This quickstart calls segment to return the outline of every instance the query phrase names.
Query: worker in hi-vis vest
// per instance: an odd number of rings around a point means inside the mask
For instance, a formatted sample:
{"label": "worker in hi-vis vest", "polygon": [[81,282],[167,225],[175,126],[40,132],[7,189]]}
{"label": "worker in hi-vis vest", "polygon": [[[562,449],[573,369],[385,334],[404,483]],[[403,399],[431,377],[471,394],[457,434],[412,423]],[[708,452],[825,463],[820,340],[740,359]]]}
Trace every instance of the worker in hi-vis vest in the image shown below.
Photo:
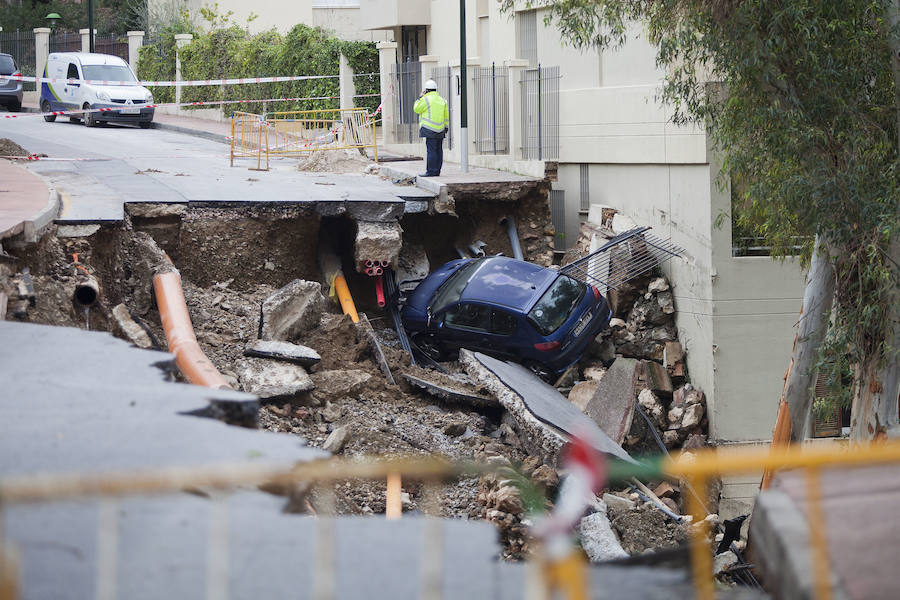
{"label": "worker in hi-vis vest", "polygon": [[430,177],[439,176],[442,167],[443,157],[442,143],[449,126],[449,114],[447,101],[438,94],[436,81],[432,80],[425,81],[423,92],[414,104],[414,112],[419,115],[419,135],[425,139],[427,153],[426,158],[426,172],[419,176]]}

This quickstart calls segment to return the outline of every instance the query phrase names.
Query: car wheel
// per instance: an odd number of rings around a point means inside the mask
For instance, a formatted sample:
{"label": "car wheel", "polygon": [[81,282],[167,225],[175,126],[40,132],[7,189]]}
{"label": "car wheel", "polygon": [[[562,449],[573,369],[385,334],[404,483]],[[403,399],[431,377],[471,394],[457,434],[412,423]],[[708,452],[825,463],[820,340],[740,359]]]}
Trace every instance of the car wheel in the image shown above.
{"label": "car wheel", "polygon": [[435,361],[441,361],[444,357],[444,353],[438,341],[432,335],[419,335],[413,338],[413,342],[423,354]]}
{"label": "car wheel", "polygon": [[[43,100],[41,104],[41,112],[47,113],[51,112],[51,107],[49,101]],[[46,122],[54,122],[56,119],[56,115],[46,115],[46,113],[43,117]]]}
{"label": "car wheel", "polygon": [[534,361],[528,361],[523,365],[538,377],[544,381],[552,384],[556,373],[542,363]]}
{"label": "car wheel", "polygon": [[[98,123],[95,118],[94,113],[90,112],[85,112],[83,116],[83,122],[86,127],[95,127]],[[89,110],[91,108],[89,104],[85,103],[82,109]]]}
{"label": "car wheel", "polygon": [[16,100],[15,100],[10,104],[7,106],[9,112],[20,112],[21,108],[21,103]]}
{"label": "car wheel", "polygon": [[152,124],[152,121],[143,121],[139,123],[139,127],[142,129],[147,129],[151,128]]}
{"label": "car wheel", "polygon": [[72,116],[68,118],[71,123],[79,123],[81,122],[81,118]]}

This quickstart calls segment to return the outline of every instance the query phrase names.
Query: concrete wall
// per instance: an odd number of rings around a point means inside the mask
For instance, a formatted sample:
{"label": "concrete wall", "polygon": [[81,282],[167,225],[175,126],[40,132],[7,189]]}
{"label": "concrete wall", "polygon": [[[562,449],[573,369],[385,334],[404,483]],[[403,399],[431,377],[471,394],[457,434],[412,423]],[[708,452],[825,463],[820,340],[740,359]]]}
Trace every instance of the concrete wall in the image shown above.
{"label": "concrete wall", "polygon": [[361,13],[361,27],[365,29],[388,29],[408,25],[426,25],[432,23],[430,9],[430,5],[435,3],[424,0],[360,0],[359,4]]}

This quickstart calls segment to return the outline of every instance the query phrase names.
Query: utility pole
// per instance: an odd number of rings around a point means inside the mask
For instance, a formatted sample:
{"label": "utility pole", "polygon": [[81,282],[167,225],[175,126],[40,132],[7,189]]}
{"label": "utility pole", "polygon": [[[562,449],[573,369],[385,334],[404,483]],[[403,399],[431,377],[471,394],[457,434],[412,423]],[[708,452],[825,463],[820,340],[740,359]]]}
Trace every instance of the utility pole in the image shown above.
{"label": "utility pole", "polygon": [[88,0],[88,18],[89,40],[89,52],[94,53],[94,15],[93,0]]}
{"label": "utility pole", "polygon": [[460,102],[461,146],[461,169],[463,173],[468,172],[468,146],[467,123],[467,74],[466,41],[466,10],[465,8],[466,0],[460,0],[460,75],[461,81],[460,88],[461,98]]}

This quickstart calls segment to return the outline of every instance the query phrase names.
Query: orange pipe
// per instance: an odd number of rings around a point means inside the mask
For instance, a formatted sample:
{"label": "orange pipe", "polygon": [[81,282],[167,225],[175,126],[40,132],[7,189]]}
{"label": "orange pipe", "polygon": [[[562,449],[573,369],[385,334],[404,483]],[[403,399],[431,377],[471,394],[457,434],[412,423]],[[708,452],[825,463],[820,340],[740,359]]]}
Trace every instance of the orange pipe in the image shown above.
{"label": "orange pipe", "polygon": [[387,474],[386,487],[386,508],[385,513],[386,519],[391,520],[401,519],[402,514],[402,480],[400,472],[392,472]]}
{"label": "orange pipe", "polygon": [[177,365],[186,379],[192,384],[219,389],[231,389],[231,387],[203,352],[199,345],[195,336],[183,293],[180,275],[175,271],[155,275],[153,279],[154,290],[169,351],[175,355]]}
{"label": "orange pipe", "polygon": [[350,315],[352,321],[355,323],[359,323],[359,317],[354,303],[345,279],[343,275],[339,273],[335,278],[333,284],[344,314]]}

